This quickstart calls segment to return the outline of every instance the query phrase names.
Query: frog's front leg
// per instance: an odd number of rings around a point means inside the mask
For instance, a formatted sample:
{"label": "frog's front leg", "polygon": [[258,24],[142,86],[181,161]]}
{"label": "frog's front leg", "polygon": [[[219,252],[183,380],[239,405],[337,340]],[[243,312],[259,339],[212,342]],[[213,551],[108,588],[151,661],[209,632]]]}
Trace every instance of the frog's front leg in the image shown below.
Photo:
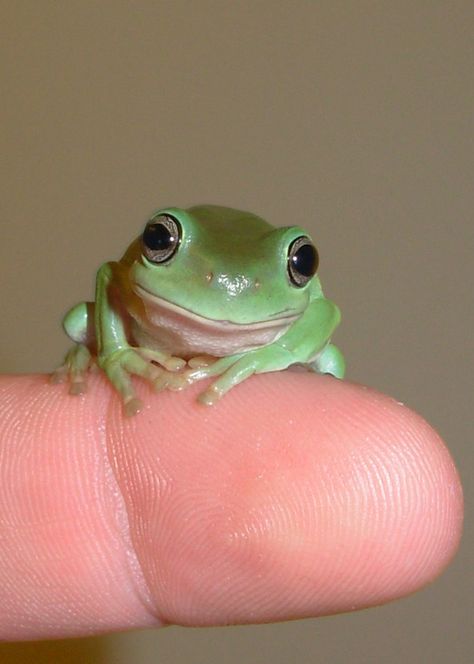
{"label": "frog's front leg", "polygon": [[95,325],[97,344],[97,357],[99,366],[103,369],[111,383],[122,396],[125,414],[132,415],[138,412],[142,407],[142,403],[136,397],[130,376],[134,374],[155,383],[171,372],[181,369],[185,364],[184,360],[161,351],[142,347],[134,347],[130,345],[127,333],[128,315],[113,290],[121,281],[121,266],[116,263],[107,263],[101,267],[97,276],[96,295]]}

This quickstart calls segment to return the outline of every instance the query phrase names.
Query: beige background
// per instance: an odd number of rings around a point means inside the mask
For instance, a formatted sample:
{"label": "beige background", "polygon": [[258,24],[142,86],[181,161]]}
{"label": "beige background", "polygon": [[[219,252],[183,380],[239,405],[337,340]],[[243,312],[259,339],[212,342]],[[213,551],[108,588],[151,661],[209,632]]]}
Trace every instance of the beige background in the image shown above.
{"label": "beige background", "polygon": [[[117,258],[152,210],[161,205],[212,202],[251,209],[277,224],[298,223],[308,227],[318,242],[322,260],[321,274],[326,291],[342,308],[344,320],[336,339],[348,358],[349,377],[388,392],[420,411],[444,436],[460,468],[469,500],[472,473],[473,351],[473,106],[474,4],[470,0],[454,2],[285,1],[143,1],[32,0],[0,3],[2,90],[0,265],[2,296],[0,366],[3,371],[47,371],[55,366],[68,345],[58,322],[69,305],[91,295],[95,270],[102,261]],[[1,664],[30,662],[123,663],[351,662],[472,662],[472,530],[467,529],[461,552],[442,578],[419,594],[393,604],[355,614],[276,625],[194,630],[179,628],[74,641],[0,645]]]}

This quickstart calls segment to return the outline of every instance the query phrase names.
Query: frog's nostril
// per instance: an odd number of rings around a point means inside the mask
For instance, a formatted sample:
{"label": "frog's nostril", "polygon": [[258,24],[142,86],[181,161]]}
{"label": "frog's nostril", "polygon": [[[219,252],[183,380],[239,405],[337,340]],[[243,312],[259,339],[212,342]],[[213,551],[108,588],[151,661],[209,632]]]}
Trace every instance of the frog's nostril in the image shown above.
{"label": "frog's nostril", "polygon": [[257,277],[254,282],[254,289],[257,290],[260,288],[261,284],[260,280]]}
{"label": "frog's nostril", "polygon": [[205,276],[207,283],[211,283],[211,282],[213,279],[214,275],[212,271],[209,271]]}

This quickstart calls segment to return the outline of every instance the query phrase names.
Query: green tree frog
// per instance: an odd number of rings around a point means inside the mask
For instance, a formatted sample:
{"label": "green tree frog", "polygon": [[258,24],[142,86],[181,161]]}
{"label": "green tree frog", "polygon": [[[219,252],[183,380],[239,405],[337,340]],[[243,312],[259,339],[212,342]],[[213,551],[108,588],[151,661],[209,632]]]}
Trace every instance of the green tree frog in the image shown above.
{"label": "green tree frog", "polygon": [[340,312],[336,305],[324,297],[317,273],[319,259],[316,247],[306,232],[298,226],[274,227],[254,214],[220,206],[204,205],[187,209],[171,208],[160,209],[149,219],[141,236],[132,243],[119,261],[104,263],[97,272],[95,302],[83,302],[70,309],[63,321],[64,330],[75,343],[64,363],[52,376],[55,381],[69,380],[71,394],[80,394],[86,390],[86,372],[95,361],[121,396],[126,414],[133,415],[143,406],[135,395],[131,374],[150,380],[156,389],[180,389],[198,380],[212,377],[213,381],[198,398],[203,404],[212,405],[230,389],[255,373],[279,371],[296,364],[306,365],[309,369],[343,378],[345,366],[342,354],[329,340],[340,319]]}

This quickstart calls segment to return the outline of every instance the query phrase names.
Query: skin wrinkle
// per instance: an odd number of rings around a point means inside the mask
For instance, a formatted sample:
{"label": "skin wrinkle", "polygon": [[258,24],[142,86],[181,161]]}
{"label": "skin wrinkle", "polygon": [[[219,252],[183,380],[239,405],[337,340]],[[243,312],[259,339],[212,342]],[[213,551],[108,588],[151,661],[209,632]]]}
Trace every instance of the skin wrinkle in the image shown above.
{"label": "skin wrinkle", "polygon": [[116,523],[120,530],[121,539],[128,565],[133,587],[140,602],[154,620],[158,619],[151,592],[140,564],[139,558],[135,549],[130,532],[129,518],[124,496],[114,470],[116,462],[114,448],[107,445],[109,436],[107,423],[109,418],[104,410],[104,417],[98,428],[100,443],[106,464],[106,471],[105,475],[110,495],[115,503],[116,509],[114,514]]}
{"label": "skin wrinkle", "polygon": [[[133,511],[133,496],[138,486],[152,487],[152,494],[148,496],[148,500],[153,504],[159,505],[159,500],[163,497],[162,489],[167,493],[168,482],[160,483],[159,486],[149,479],[150,472],[138,455],[128,456],[121,453],[123,446],[127,446],[127,438],[134,438],[134,426],[137,420],[133,418],[124,421],[122,411],[117,399],[112,399],[107,415],[109,424],[105,433],[105,444],[111,471],[113,475],[115,484],[123,502],[124,515],[127,523],[126,530],[127,543],[129,548],[133,553],[134,564],[139,571],[140,581],[140,596],[146,609],[162,626],[166,625],[166,620],[160,613],[146,573],[146,563],[139,554],[136,545],[137,537],[146,537],[146,524],[141,518],[134,522],[136,536],[132,535],[131,531],[130,516]],[[158,506],[155,512],[157,522],[160,511]],[[146,417],[146,407],[141,417]]]}

